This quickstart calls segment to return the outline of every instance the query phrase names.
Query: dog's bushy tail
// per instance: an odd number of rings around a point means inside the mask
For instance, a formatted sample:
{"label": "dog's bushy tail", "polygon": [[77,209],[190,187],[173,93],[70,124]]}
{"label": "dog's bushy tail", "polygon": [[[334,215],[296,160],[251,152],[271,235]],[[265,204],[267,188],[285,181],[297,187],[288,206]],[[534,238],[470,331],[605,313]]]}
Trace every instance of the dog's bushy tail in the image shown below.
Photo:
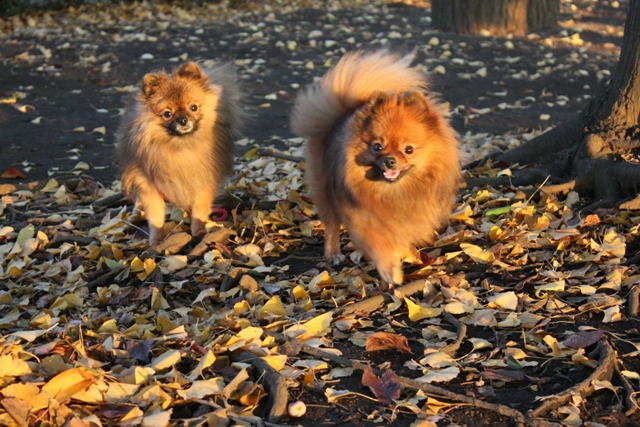
{"label": "dog's bushy tail", "polygon": [[398,92],[426,90],[427,86],[426,76],[419,70],[410,67],[414,54],[401,56],[384,50],[370,53],[356,52],[345,55],[320,81],[310,86],[303,92],[298,95],[294,105],[291,123],[294,133],[302,137],[323,140],[343,117],[366,102],[374,92]]}
{"label": "dog's bushy tail", "polygon": [[223,63],[206,69],[206,73],[211,83],[221,87],[222,91],[217,108],[218,117],[216,126],[221,127],[225,134],[225,139],[228,139],[230,144],[233,144],[233,139],[239,137],[248,120],[248,116],[242,107],[244,102],[243,89],[241,84],[238,79],[236,70],[233,64],[229,63]]}

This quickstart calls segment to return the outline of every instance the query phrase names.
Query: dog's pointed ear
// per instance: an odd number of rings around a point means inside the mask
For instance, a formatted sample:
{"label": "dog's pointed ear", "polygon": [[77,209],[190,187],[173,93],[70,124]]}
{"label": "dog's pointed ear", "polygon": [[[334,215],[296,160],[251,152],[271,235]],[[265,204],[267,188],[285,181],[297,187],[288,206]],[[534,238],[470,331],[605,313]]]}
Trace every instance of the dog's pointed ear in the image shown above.
{"label": "dog's pointed ear", "polygon": [[158,87],[166,81],[167,77],[165,73],[150,73],[145,75],[143,79],[142,90],[143,94],[148,98],[157,92]]}
{"label": "dog's pointed ear", "polygon": [[206,78],[203,72],[199,66],[194,62],[187,62],[181,66],[173,73],[177,76],[184,78],[196,80],[202,80]]}
{"label": "dog's pointed ear", "polygon": [[379,105],[389,99],[389,95],[387,93],[380,91],[374,91],[371,95],[367,103],[368,105],[373,106]]}
{"label": "dog's pointed ear", "polygon": [[425,97],[421,92],[414,91],[412,92],[405,92],[403,95],[403,100],[407,106],[412,106],[417,107],[420,111],[427,112],[429,111],[429,105]]}

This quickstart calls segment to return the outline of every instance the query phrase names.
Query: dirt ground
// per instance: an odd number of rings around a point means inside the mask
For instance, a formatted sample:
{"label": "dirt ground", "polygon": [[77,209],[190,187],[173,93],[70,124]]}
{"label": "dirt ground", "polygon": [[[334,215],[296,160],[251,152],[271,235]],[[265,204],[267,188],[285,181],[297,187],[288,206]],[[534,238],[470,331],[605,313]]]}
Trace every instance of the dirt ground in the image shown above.
{"label": "dirt ground", "polygon": [[[333,2],[310,2],[310,7],[251,8],[251,4],[207,16],[199,14],[200,8],[183,15],[173,14],[170,6],[103,8],[101,14],[90,8],[56,14],[6,18],[0,25],[0,173],[12,166],[25,174],[26,179],[0,179],[0,184],[45,180],[51,177],[61,180],[81,174],[109,186],[118,176],[114,161],[114,133],[130,90],[148,71],[174,67],[181,60],[231,60],[236,63],[248,94],[246,108],[253,120],[245,132],[250,144],[237,147],[239,155],[253,143],[286,149],[286,139],[293,137],[287,122],[295,92],[318,76],[345,51],[381,47],[408,52],[417,47],[416,61],[430,74],[433,91],[450,107],[454,127],[462,135],[469,158],[478,157],[495,148],[506,149],[511,141],[561,123],[576,114],[603,88],[617,63],[627,2],[585,1],[563,2],[561,26],[545,34],[520,37],[465,36],[439,33],[430,29],[428,9],[408,3],[372,4],[347,8]],[[367,426],[384,424],[363,420],[363,414],[372,414],[375,403],[357,396],[328,404],[323,394],[303,391],[309,413],[304,419],[282,419],[282,423],[309,426]],[[625,417],[615,393],[604,390],[584,408],[591,421],[601,425],[627,427],[640,425],[639,416]],[[491,412],[463,406],[446,413],[440,425],[485,426],[512,426],[514,421]],[[524,411],[535,406],[531,389],[507,384],[485,399]],[[548,391],[562,390],[587,376],[586,371],[568,369],[550,363],[542,374]],[[389,354],[367,354],[362,348],[345,346],[340,348],[349,359],[369,359],[375,364],[388,360]],[[630,322],[610,324],[612,330],[638,336],[637,324]],[[400,414],[394,425],[410,426],[416,417]],[[458,393],[475,394],[460,382],[449,385]],[[480,337],[493,332],[474,327],[467,335]],[[407,357],[392,355],[399,374]],[[341,379],[345,387],[357,388],[357,379]],[[162,14],[162,20],[148,18],[146,9]],[[578,321],[586,325],[595,323],[587,314]],[[508,342],[510,332],[504,332],[499,341]],[[628,369],[635,370],[633,358]],[[462,347],[462,355],[472,349]]]}

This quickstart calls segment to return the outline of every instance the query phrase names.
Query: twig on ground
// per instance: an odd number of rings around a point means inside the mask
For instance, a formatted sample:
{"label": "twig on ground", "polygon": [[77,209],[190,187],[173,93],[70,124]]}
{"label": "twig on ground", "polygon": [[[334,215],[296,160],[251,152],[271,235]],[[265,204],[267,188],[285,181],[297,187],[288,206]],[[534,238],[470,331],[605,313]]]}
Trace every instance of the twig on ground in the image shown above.
{"label": "twig on ground", "polygon": [[575,395],[579,395],[586,398],[596,390],[592,384],[594,380],[599,380],[610,381],[613,375],[617,358],[616,354],[612,347],[605,339],[598,343],[597,351],[599,355],[599,361],[598,365],[591,375],[583,381],[565,390],[561,393],[544,401],[539,407],[534,410],[529,411],[528,415],[532,417],[539,417],[551,410],[556,409],[565,404]]}
{"label": "twig on ground", "polygon": [[[387,293],[381,293],[365,299],[356,303],[344,306],[335,310],[335,315],[344,315],[359,312],[370,313],[374,311],[383,304],[391,301],[391,295]],[[393,290],[394,294],[399,298],[410,296],[424,289],[425,280],[417,280]]]}
{"label": "twig on ground", "polygon": [[455,354],[460,347],[463,341],[466,337],[467,330],[467,326],[461,322],[451,314],[443,310],[442,314],[445,319],[456,327],[456,331],[457,335],[455,342],[444,347],[438,350],[452,357],[455,357]]}
{"label": "twig on ground", "polygon": [[271,263],[271,265],[282,265],[287,263],[291,261],[320,261],[324,258],[320,256],[301,256],[293,254],[291,254],[287,256],[279,259]]}
{"label": "twig on ground", "polygon": [[272,148],[261,148],[256,151],[257,155],[277,158],[287,160],[299,162],[304,160],[304,158],[299,156],[295,156],[284,153]]}
{"label": "twig on ground", "polygon": [[244,351],[237,354],[232,354],[230,359],[234,362],[238,362],[249,363],[256,369],[258,373],[264,373],[264,377],[265,381],[264,385],[268,395],[266,403],[269,411],[267,418],[268,423],[277,423],[281,416],[285,414],[287,410],[288,396],[288,391],[285,379],[276,371],[263,359],[248,351]]}
{"label": "twig on ground", "polygon": [[627,297],[627,308],[629,317],[638,317],[639,312],[640,308],[640,286],[634,285],[631,289]]}
{"label": "twig on ground", "polygon": [[125,203],[127,199],[123,192],[119,192],[111,196],[102,198],[95,201],[91,204],[95,207],[110,207],[118,204],[124,201]]}
{"label": "twig on ground", "polygon": [[113,281],[118,274],[120,274],[125,267],[121,267],[106,272],[89,282],[86,286],[91,292],[95,291],[99,287],[109,286],[109,282]]}
{"label": "twig on ground", "polygon": [[[518,422],[537,427],[550,427],[555,425],[543,420],[534,419],[523,414],[518,410],[502,405],[494,404],[446,390],[446,389],[430,384],[421,382],[401,376],[398,376],[399,382],[405,387],[435,395],[459,402],[469,404],[479,408],[490,410],[511,418]],[[324,350],[304,344],[303,343],[300,350],[312,356],[331,361],[344,367],[348,367],[359,370],[364,370],[368,365],[364,363],[346,358]],[[381,374],[374,368],[376,375]],[[280,339],[286,339],[281,335]]]}

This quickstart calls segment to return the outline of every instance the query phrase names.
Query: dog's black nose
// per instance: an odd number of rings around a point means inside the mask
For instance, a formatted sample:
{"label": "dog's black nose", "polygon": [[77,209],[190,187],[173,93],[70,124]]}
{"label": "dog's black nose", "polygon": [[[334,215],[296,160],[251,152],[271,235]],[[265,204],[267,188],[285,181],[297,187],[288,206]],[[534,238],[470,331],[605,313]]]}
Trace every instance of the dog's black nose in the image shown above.
{"label": "dog's black nose", "polygon": [[396,163],[396,159],[392,157],[387,157],[383,159],[383,162],[386,168],[391,169],[395,167]]}
{"label": "dog's black nose", "polygon": [[182,116],[177,118],[177,121],[180,125],[185,126],[188,122],[188,118],[184,116]]}

